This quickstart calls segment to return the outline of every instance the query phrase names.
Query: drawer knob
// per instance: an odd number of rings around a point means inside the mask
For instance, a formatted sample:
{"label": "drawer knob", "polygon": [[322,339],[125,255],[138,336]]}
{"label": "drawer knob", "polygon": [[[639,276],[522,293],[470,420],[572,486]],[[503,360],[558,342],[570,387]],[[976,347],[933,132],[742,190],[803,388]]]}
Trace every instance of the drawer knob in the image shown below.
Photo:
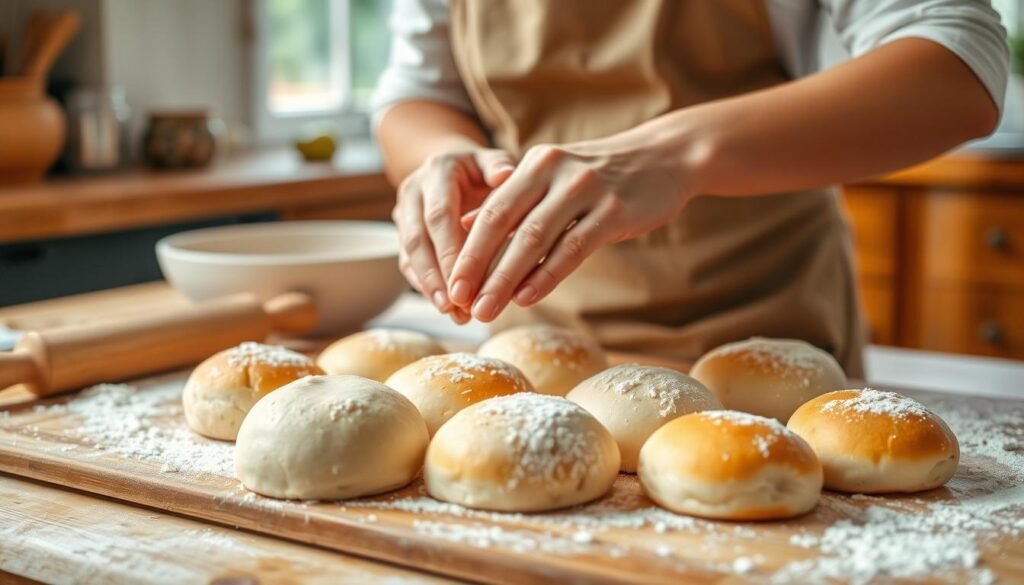
{"label": "drawer knob", "polygon": [[1004,250],[1008,248],[1009,244],[1009,235],[1005,229],[999,228],[993,228],[988,230],[985,236],[986,245],[993,250]]}
{"label": "drawer knob", "polygon": [[995,320],[984,320],[979,327],[979,332],[980,336],[985,343],[992,344],[1000,342],[1003,338],[1003,329]]}

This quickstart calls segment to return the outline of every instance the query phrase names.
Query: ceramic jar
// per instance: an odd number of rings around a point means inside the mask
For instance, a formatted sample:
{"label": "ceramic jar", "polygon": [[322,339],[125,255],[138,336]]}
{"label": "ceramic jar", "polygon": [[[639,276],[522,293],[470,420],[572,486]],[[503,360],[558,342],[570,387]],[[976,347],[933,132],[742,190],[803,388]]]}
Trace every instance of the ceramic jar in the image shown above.
{"label": "ceramic jar", "polygon": [[144,135],[142,153],[144,160],[151,166],[157,168],[189,168],[206,166],[212,159],[215,152],[216,140],[214,125],[205,111],[184,111],[182,112],[163,112],[150,114]]}
{"label": "ceramic jar", "polygon": [[34,182],[40,180],[59,155],[65,138],[65,121],[62,111],[56,102],[45,94],[42,83],[34,79],[15,77],[0,78],[0,184],[18,184]]}

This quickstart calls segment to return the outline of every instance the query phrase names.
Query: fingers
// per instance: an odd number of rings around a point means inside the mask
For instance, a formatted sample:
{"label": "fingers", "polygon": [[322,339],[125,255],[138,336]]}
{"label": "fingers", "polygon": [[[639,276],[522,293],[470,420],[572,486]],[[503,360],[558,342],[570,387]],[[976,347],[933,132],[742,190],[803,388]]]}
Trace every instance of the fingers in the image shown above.
{"label": "fingers", "polygon": [[399,229],[401,248],[404,258],[404,263],[400,257],[400,266],[410,283],[432,302],[441,312],[448,311],[450,304],[446,292],[445,282],[437,262],[436,255],[424,222],[422,200],[417,181],[406,180],[400,188],[398,198],[399,202],[392,216]]}
{"label": "fingers", "polygon": [[560,180],[521,222],[492,272],[486,278],[471,312],[475,318],[484,322],[492,321],[506,307],[525,279],[551,251],[568,226],[578,218],[586,213],[594,200],[594,176],[590,170],[582,170]]}
{"label": "fingers", "polygon": [[430,242],[433,246],[442,280],[446,283],[459,252],[462,248],[466,232],[459,223],[460,196],[459,184],[467,179],[458,175],[462,172],[455,159],[437,163],[442,167],[428,174],[422,188],[424,221]]}
{"label": "fingers", "polygon": [[491,304],[496,304],[497,299],[477,298],[477,293],[494,259],[520,222],[546,193],[550,174],[559,154],[558,149],[547,147],[542,151],[532,150],[525,161],[498,187],[484,201],[456,261],[449,280],[449,296],[454,304],[464,307],[474,306],[473,314],[477,314],[476,305],[480,303],[480,313],[491,314]]}
{"label": "fingers", "polygon": [[558,241],[542,263],[534,268],[514,293],[513,300],[517,305],[525,307],[537,303],[547,295],[588,257],[605,244],[617,240],[617,227],[622,205],[617,199],[611,198],[606,200],[560,236]]}
{"label": "fingers", "polygon": [[479,207],[466,213],[461,217],[460,222],[462,226],[467,232],[471,230],[472,226],[479,214]]}
{"label": "fingers", "polygon": [[[502,184],[515,171],[514,160],[508,152],[493,150],[484,152],[477,156],[477,163],[483,174],[483,178],[489,187],[496,188]],[[459,221],[465,231],[470,231],[475,220],[479,213],[479,206],[463,214]]]}
{"label": "fingers", "polygon": [[476,154],[476,159],[477,167],[481,170],[485,183],[492,188],[496,188],[502,184],[513,172],[515,168],[515,162],[510,153],[503,150],[484,150]]}

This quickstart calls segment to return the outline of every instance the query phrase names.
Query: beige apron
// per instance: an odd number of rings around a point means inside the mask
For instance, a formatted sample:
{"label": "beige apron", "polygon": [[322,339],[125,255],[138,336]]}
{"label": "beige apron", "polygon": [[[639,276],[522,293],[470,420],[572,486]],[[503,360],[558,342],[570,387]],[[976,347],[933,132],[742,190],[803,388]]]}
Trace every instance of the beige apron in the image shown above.
{"label": "beige apron", "polygon": [[[590,331],[607,347],[691,361],[715,346],[755,335],[804,339],[835,354],[851,377],[862,377],[862,330],[857,305],[848,232],[833,191],[813,191],[753,197],[698,197],[665,226],[643,237],[600,249],[540,304],[527,310],[512,306],[496,322],[498,328],[534,321],[552,322]],[[593,139],[622,131],[671,110],[767,87],[788,80],[778,62],[764,0],[451,0],[451,34],[456,61],[470,97],[496,145],[519,156],[532,145]]]}

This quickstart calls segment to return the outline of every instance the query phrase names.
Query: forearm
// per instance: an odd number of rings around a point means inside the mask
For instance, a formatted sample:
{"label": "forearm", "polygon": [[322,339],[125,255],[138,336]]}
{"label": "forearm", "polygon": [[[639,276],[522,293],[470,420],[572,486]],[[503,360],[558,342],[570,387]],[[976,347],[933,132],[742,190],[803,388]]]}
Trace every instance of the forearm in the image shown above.
{"label": "forearm", "polygon": [[657,144],[692,170],[698,192],[725,195],[742,195],[771,193],[847,182],[888,172],[926,160],[968,140],[991,133],[997,121],[997,109],[983,85],[960,59],[940,45],[919,38],[896,41],[847,63],[814,76],[763,91],[681,110],[664,116],[612,138],[624,148],[639,148],[640,144]]}
{"label": "forearm", "polygon": [[420,100],[400,103],[388,109],[378,126],[377,136],[384,158],[387,176],[392,183],[397,185],[431,156],[459,149],[486,146],[487,140],[482,130],[472,117],[454,108],[432,101]]}

